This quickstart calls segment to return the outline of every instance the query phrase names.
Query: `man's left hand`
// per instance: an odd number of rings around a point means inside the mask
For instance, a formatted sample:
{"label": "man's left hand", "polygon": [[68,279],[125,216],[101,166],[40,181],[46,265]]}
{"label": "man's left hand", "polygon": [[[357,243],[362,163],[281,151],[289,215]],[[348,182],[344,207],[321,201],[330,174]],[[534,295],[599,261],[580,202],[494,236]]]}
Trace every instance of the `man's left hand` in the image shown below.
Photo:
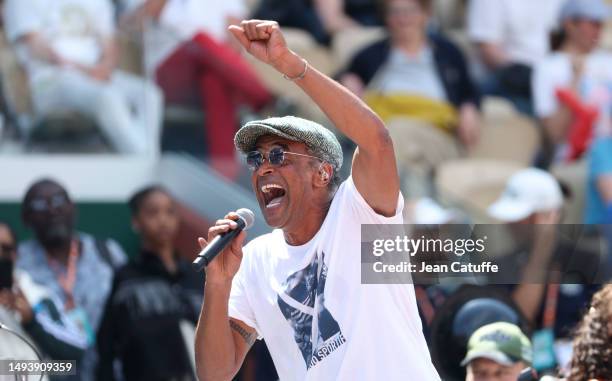
{"label": "man's left hand", "polygon": [[259,60],[274,67],[278,71],[290,77],[297,77],[304,69],[304,65],[301,59],[289,49],[283,35],[277,22],[273,21],[251,20],[246,20],[241,22],[240,26],[233,25],[229,27],[229,30],[245,49],[252,55]]}

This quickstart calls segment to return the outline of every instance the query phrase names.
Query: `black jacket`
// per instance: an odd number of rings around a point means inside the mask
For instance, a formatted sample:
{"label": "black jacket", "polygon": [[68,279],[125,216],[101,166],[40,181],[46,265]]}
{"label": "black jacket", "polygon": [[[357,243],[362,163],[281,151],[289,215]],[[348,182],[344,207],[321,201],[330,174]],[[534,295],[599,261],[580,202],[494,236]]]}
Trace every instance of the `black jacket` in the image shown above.
{"label": "black jacket", "polygon": [[[475,84],[471,78],[468,69],[463,53],[451,42],[439,34],[428,34],[429,44],[432,50],[437,72],[441,79],[449,102],[457,108],[466,103],[471,103],[479,107],[480,101],[480,96]],[[387,38],[371,45],[358,52],[352,60],[345,72],[353,73],[360,77],[364,84],[368,84],[372,80],[376,73],[388,59],[391,51],[391,40]]]}
{"label": "black jacket", "polygon": [[169,273],[155,254],[144,252],[136,261],[125,266],[118,271],[113,282],[113,289],[107,303],[103,320],[98,333],[98,343],[99,363],[97,375],[99,380],[114,380],[113,364],[116,359],[120,360],[124,379],[129,380],[150,380],[189,379],[194,373],[189,359],[186,345],[193,345],[184,341],[178,322],[185,320],[195,323],[198,317],[203,296],[204,280],[202,273],[195,273],[186,261],[178,260],[178,271],[174,274]]}

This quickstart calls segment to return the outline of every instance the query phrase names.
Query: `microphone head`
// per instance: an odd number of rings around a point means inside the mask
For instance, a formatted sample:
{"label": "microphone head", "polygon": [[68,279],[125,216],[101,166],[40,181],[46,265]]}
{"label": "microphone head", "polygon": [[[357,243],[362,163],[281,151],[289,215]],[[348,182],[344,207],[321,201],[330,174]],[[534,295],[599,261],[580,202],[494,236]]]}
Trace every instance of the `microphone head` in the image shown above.
{"label": "microphone head", "polygon": [[236,211],[236,212],[240,218],[244,221],[245,225],[245,226],[244,230],[248,230],[249,228],[253,226],[255,220],[255,216],[253,212],[250,210],[246,208],[241,208]]}

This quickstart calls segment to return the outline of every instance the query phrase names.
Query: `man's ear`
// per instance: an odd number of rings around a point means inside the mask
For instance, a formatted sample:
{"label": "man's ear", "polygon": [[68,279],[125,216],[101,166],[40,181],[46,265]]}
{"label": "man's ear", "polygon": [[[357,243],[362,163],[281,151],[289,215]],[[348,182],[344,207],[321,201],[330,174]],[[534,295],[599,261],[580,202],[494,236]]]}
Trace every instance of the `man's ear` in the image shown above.
{"label": "man's ear", "polygon": [[333,168],[331,164],[327,163],[321,163],[315,176],[315,185],[319,187],[327,187],[332,179],[333,175]]}

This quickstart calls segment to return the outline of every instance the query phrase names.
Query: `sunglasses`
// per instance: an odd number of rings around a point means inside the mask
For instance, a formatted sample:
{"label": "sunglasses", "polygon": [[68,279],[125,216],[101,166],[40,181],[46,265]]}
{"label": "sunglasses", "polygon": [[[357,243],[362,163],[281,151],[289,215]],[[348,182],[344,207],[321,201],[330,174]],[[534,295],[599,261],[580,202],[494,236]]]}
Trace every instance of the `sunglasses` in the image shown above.
{"label": "sunglasses", "polygon": [[10,254],[14,253],[16,249],[15,245],[4,243],[0,243],[0,256],[4,255],[5,254]]}
{"label": "sunglasses", "polygon": [[249,167],[252,171],[257,171],[264,162],[267,159],[272,166],[280,166],[284,163],[285,155],[290,155],[306,157],[318,160],[322,160],[319,158],[314,156],[303,154],[296,153],[292,152],[285,152],[283,148],[275,147],[270,150],[266,158],[262,152],[256,151],[252,151],[247,154],[246,158],[246,162]]}
{"label": "sunglasses", "polygon": [[49,199],[43,198],[35,198],[30,201],[28,205],[31,210],[35,212],[45,212],[51,209],[59,208],[69,203],[69,201],[65,195],[58,194],[53,196]]}

